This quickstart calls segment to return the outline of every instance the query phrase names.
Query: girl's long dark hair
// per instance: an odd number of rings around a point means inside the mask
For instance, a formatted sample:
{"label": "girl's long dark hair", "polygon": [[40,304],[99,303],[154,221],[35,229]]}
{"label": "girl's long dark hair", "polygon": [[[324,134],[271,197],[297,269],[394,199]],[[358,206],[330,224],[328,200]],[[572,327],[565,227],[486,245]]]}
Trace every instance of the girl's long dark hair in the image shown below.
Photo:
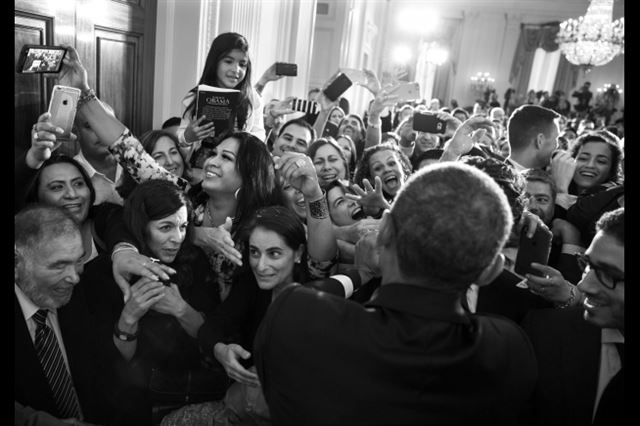
{"label": "girl's long dark hair", "polygon": [[[218,35],[213,41],[209,50],[203,72],[197,85],[204,84],[212,86],[218,86],[217,77],[217,72],[218,64],[224,56],[234,49],[237,49],[248,55],[249,46],[245,37],[237,33],[231,32]],[[234,129],[236,119],[238,129],[242,130],[246,123],[247,118],[252,111],[251,96],[252,91],[251,82],[251,72],[252,66],[250,58],[247,56],[247,65],[245,77],[234,89],[240,91],[238,106],[230,118],[230,124],[229,129]],[[195,97],[185,110],[184,117],[188,115],[193,116],[195,108]],[[193,87],[190,92],[196,94],[197,87]],[[198,117],[193,117],[194,121]]]}

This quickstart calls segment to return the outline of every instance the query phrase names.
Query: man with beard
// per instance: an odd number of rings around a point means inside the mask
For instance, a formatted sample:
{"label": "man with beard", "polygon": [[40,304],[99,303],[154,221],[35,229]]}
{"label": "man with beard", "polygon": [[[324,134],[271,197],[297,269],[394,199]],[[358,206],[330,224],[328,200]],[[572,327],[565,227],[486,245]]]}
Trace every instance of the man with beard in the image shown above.
{"label": "man with beard", "polygon": [[84,252],[80,230],[74,219],[63,208],[35,205],[22,210],[15,217],[14,348],[14,391],[16,424],[36,424],[40,421],[56,418],[80,425],[85,420],[102,424],[107,422],[104,391],[106,387],[99,374],[105,373],[105,366],[100,364],[98,353],[93,337],[95,330],[91,330],[89,313],[82,288],[76,288],[82,268],[81,260]]}

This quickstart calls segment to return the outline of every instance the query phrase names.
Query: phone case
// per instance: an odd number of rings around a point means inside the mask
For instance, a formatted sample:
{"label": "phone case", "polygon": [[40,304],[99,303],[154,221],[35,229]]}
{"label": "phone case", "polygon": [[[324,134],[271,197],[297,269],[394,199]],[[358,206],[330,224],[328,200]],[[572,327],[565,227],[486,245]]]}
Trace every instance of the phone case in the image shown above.
{"label": "phone case", "polygon": [[514,268],[515,272],[523,276],[528,273],[534,275],[542,276],[544,274],[534,269],[529,265],[533,262],[546,265],[548,261],[549,255],[551,249],[552,233],[546,229],[538,226],[532,238],[527,238],[525,229],[522,231]]}
{"label": "phone case", "polygon": [[319,105],[317,102],[313,101],[296,98],[294,98],[291,105],[293,110],[303,112],[309,114],[315,115],[319,113]]}
{"label": "phone case", "polygon": [[411,82],[398,85],[392,88],[389,92],[389,94],[396,95],[398,96],[398,102],[413,100],[420,98],[420,88],[419,83],[415,82]]}
{"label": "phone case", "polygon": [[291,76],[297,76],[297,64],[293,63],[276,62],[276,75]]}
{"label": "phone case", "polygon": [[326,97],[332,101],[337,100],[348,88],[352,86],[352,81],[344,73],[340,73],[327,88],[323,91]]}
{"label": "phone case", "polygon": [[35,45],[23,45],[16,66],[16,71],[19,73],[31,74],[32,73],[58,73],[62,66],[62,61],[66,53],[66,49],[59,46]]}
{"label": "phone case", "polygon": [[64,133],[56,136],[58,140],[68,140],[74,123],[78,99],[82,93],[79,89],[65,86],[54,85],[48,111],[51,115],[51,122],[55,125],[63,129]]}
{"label": "phone case", "polygon": [[441,120],[434,114],[430,113],[426,113],[416,112],[413,116],[413,130],[418,131],[437,134],[445,132],[445,122]]}
{"label": "phone case", "polygon": [[328,121],[327,121],[324,128],[322,137],[330,136],[334,138],[336,138],[337,137],[339,128],[338,127],[335,123]]}

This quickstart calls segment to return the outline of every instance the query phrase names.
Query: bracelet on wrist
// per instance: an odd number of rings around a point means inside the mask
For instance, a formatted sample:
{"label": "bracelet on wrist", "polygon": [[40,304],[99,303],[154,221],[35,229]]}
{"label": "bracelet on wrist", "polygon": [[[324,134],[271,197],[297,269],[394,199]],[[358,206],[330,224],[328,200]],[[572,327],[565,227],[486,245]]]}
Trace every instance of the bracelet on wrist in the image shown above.
{"label": "bracelet on wrist", "polygon": [[576,286],[568,283],[567,284],[570,288],[570,295],[568,300],[561,304],[556,304],[556,308],[560,309],[564,309],[568,307],[572,306],[575,299],[576,293]]}
{"label": "bracelet on wrist", "polygon": [[128,342],[136,340],[138,336],[138,332],[132,333],[125,332],[119,329],[117,321],[114,326],[114,335],[117,339]]}
{"label": "bracelet on wrist", "polygon": [[93,89],[89,89],[87,90],[83,90],[81,95],[78,101],[77,106],[78,109],[86,103],[93,100],[97,100],[97,97],[94,90]]}
{"label": "bracelet on wrist", "polygon": [[315,219],[324,219],[330,216],[329,215],[328,204],[326,199],[323,195],[323,197],[317,200],[313,201],[309,201],[309,209],[311,217]]}

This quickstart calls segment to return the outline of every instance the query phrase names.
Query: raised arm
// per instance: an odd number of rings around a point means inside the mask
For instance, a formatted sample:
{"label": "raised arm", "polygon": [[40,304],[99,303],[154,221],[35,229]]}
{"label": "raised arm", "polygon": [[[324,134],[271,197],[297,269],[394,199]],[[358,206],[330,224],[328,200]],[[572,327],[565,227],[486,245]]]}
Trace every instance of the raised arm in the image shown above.
{"label": "raised arm", "polygon": [[328,261],[336,258],[337,250],[337,243],[332,223],[330,218],[326,199],[319,185],[315,168],[311,159],[302,153],[286,152],[280,158],[276,157],[275,166],[283,178],[289,181],[292,186],[300,191],[304,196],[306,208],[306,218],[308,234],[307,241],[307,249],[310,257],[318,261]]}

